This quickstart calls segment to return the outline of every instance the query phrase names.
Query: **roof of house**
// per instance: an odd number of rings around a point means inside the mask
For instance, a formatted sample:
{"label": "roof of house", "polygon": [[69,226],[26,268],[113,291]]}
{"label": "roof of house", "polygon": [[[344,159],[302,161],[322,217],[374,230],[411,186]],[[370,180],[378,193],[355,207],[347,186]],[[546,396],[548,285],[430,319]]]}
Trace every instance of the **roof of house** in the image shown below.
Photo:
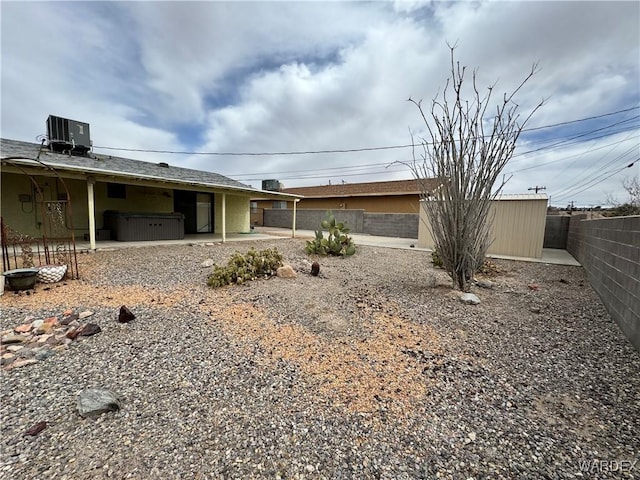
{"label": "roof of house", "polygon": [[234,190],[255,194],[262,194],[273,197],[277,196],[288,197],[293,195],[283,192],[268,192],[257,189],[217,173],[173,166],[163,162],[155,163],[90,152],[87,156],[72,156],[65,154],[53,152],[39,144],[6,139],[0,139],[0,155],[3,161],[7,160],[20,165],[38,166],[36,159],[60,172],[65,171],[72,171],[90,174],[97,174],[143,180],[157,181]]}
{"label": "roof of house", "polygon": [[347,183],[343,184],[288,188],[282,190],[283,193],[302,195],[306,198],[317,198],[336,197],[359,196],[420,194],[423,188],[433,188],[436,184],[436,179],[425,179],[424,184],[415,179],[404,180],[377,182],[355,183]]}

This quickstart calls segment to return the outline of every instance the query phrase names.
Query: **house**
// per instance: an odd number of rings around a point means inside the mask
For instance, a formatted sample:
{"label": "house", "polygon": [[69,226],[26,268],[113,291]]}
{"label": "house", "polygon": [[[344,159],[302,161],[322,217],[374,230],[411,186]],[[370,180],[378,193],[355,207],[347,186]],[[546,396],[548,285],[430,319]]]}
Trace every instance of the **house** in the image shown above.
{"label": "house", "polygon": [[[326,210],[331,210],[342,221],[348,223],[353,232],[412,238],[417,238],[420,203],[421,196],[436,187],[436,179],[419,179],[378,182],[352,183],[280,189],[279,192],[303,196],[297,202],[298,225],[304,229],[316,229]],[[276,201],[258,201],[254,199],[251,205],[251,220],[253,225],[276,226],[280,227],[289,222],[291,213],[286,210],[294,206],[294,202]],[[263,182],[263,191],[267,182],[275,182],[271,180]]]}
{"label": "house", "polygon": [[96,249],[96,242],[102,239],[129,240],[148,240],[182,238],[184,234],[211,233],[221,234],[223,242],[227,233],[249,232],[250,228],[250,198],[259,198],[292,201],[299,197],[287,193],[262,191],[215,173],[178,167],[164,162],[150,162],[92,153],[89,148],[79,150],[74,147],[61,151],[52,142],[48,145],[0,139],[1,165],[1,214],[3,224],[22,234],[37,238],[49,230],[48,236],[57,236],[56,227],[75,238],[88,238],[92,249]]}
{"label": "house", "polygon": [[[289,188],[280,189],[279,192],[302,196],[297,206],[300,209],[320,209],[324,210],[357,209],[369,212],[384,213],[409,213],[418,214],[421,195],[422,190],[429,190],[435,186],[435,179],[420,180],[404,180],[358,183],[344,183],[340,184]],[[252,206],[254,211],[266,208],[290,208],[291,203],[255,202]]]}

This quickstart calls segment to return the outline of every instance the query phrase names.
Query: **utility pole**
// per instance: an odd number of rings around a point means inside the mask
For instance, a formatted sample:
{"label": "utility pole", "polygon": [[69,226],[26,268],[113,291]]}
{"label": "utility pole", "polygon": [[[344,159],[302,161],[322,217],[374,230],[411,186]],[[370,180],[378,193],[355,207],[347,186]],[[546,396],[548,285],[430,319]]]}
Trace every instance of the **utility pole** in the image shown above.
{"label": "utility pole", "polygon": [[533,187],[527,189],[529,190],[535,190],[536,195],[540,190],[546,190],[546,187],[544,186],[537,186]]}

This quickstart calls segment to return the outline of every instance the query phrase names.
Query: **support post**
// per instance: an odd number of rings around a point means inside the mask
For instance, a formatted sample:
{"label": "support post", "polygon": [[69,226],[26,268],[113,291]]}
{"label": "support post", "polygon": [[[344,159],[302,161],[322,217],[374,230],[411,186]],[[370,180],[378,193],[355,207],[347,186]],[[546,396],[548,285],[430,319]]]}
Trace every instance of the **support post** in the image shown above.
{"label": "support post", "polygon": [[222,213],[222,217],[221,221],[222,225],[222,243],[226,243],[226,194],[222,192],[222,203],[221,207]]}
{"label": "support post", "polygon": [[95,207],[94,189],[95,179],[92,177],[87,177],[87,187],[88,209],[89,231],[90,250],[96,250]]}
{"label": "support post", "polygon": [[292,230],[292,238],[295,238],[296,232],[296,228],[297,208],[297,204],[299,201],[299,199],[294,199],[293,204],[293,211]]}

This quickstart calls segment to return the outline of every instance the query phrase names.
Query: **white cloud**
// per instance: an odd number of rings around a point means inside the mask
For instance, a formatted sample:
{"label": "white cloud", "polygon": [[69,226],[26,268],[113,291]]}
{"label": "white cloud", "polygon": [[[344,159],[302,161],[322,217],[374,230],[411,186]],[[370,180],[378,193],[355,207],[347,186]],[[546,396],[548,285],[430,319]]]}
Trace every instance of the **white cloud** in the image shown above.
{"label": "white cloud", "polygon": [[[482,88],[497,81],[496,97],[518,85],[536,60],[542,68],[516,98],[525,113],[543,97],[549,99],[532,120],[531,126],[542,126],[637,106],[640,100],[640,49],[639,4],[635,2],[393,2],[228,2],[32,3],[2,2],[2,137],[31,140],[43,132],[46,115],[53,114],[89,122],[95,145],[158,149],[212,151],[279,151],[340,149],[409,143],[408,127],[418,132],[423,128],[416,108],[404,100],[410,97],[428,101],[441,90],[449,72],[447,42],[457,43],[456,57],[471,70],[478,66],[478,85]],[[162,161],[248,178],[281,176],[287,186],[346,181],[384,180],[410,177],[408,170],[384,165],[411,157],[410,149],[371,152],[294,156],[244,157],[162,156]],[[514,165],[548,164],[515,174],[508,188],[519,193],[538,183],[547,183],[549,193],[567,188],[555,167],[570,168],[574,179],[607,162],[591,141],[563,149],[544,150]],[[621,190],[621,178],[614,177],[573,199],[586,202],[604,197],[604,190]],[[540,144],[541,133],[523,136],[520,151]],[[592,161],[563,161],[563,157],[581,153]],[[121,155],[158,161],[157,155],[124,153]]]}

